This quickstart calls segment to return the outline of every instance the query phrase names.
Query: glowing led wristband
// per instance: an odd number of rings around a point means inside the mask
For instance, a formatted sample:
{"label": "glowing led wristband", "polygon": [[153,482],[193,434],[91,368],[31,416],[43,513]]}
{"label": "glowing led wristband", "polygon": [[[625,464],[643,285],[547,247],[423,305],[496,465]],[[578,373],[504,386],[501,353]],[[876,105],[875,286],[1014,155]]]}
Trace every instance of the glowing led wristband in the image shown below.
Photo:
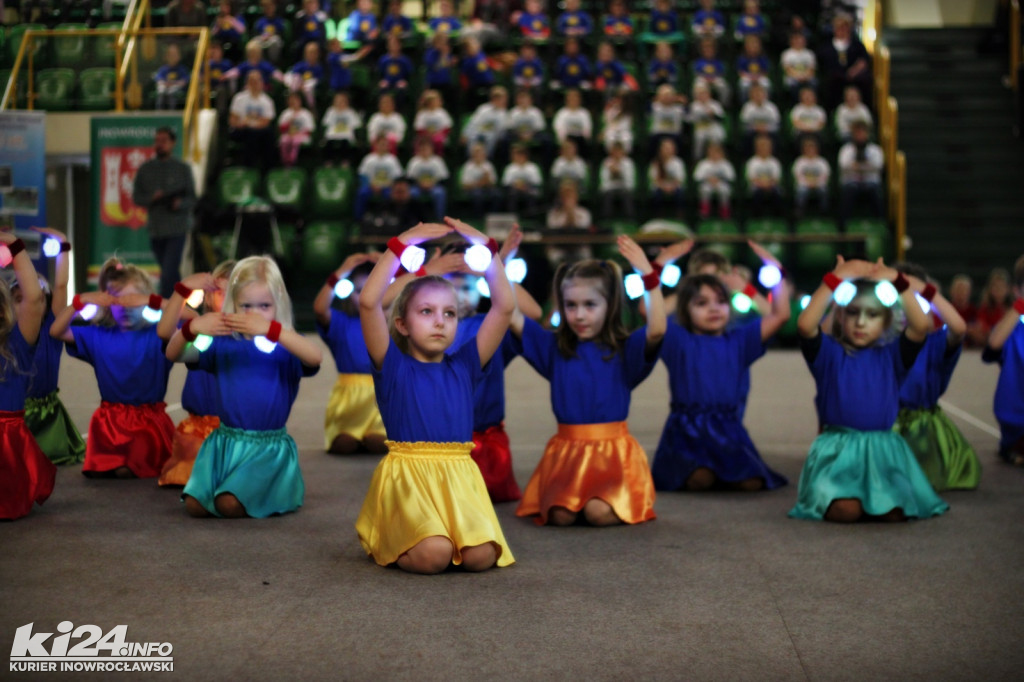
{"label": "glowing led wristband", "polygon": [[427,274],[423,266],[426,258],[426,252],[420,247],[413,245],[405,245],[398,237],[393,237],[387,242],[388,249],[397,256],[401,264],[406,270],[419,276]]}

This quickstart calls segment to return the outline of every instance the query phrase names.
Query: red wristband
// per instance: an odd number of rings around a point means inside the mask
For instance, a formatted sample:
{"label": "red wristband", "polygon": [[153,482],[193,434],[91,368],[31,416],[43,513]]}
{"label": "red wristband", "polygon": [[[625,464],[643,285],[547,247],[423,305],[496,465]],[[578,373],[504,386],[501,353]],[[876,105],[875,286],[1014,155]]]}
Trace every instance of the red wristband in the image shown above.
{"label": "red wristband", "polygon": [[842,280],[831,271],[824,275],[822,282],[832,291],[834,292],[838,286],[842,283]]}
{"label": "red wristband", "polygon": [[185,322],[181,328],[181,332],[183,337],[186,341],[190,343],[195,341],[198,335],[192,332],[191,327],[191,322],[194,320],[190,319]]}
{"label": "red wristband", "polygon": [[1013,306],[1015,311],[1024,317],[1024,299],[1019,298],[1015,300]]}
{"label": "red wristband", "polygon": [[25,250],[25,245],[23,241],[19,238],[14,241],[8,245],[9,250],[12,260],[20,253]]}
{"label": "red wristband", "polygon": [[268,341],[275,343],[279,340],[282,330],[282,324],[274,319],[270,324],[270,328],[265,336]]}
{"label": "red wristband", "polygon": [[489,238],[485,245],[487,246],[493,256],[498,254],[499,250],[499,245],[496,239],[492,237],[493,238]]}
{"label": "red wristband", "polygon": [[70,252],[71,250],[71,246],[70,242],[61,242],[60,251],[62,253]]}
{"label": "red wristband", "polygon": [[928,282],[926,286],[921,293],[921,297],[930,303],[933,299],[936,293],[937,293],[937,289],[934,284]]}
{"label": "red wristband", "polygon": [[163,300],[162,297],[156,294],[151,294],[149,298],[148,307],[154,310],[160,310],[162,305]]}
{"label": "red wristband", "polygon": [[744,288],[742,293],[748,297],[752,299],[758,295],[758,291],[752,282],[748,282]]}
{"label": "red wristband", "polygon": [[336,272],[332,272],[328,277],[326,281],[327,286],[333,289],[337,285],[341,278]]}
{"label": "red wristband", "polygon": [[187,299],[193,294],[193,290],[184,285],[182,282],[177,282],[174,287],[174,292],[178,294],[183,298]]}
{"label": "red wristband", "polygon": [[896,277],[892,282],[893,285],[897,291],[897,292],[901,294],[909,288],[909,280],[905,277],[903,273],[898,273]]}
{"label": "red wristband", "polygon": [[387,243],[387,247],[397,258],[401,259],[401,255],[408,246],[397,237],[392,237]]}
{"label": "red wristband", "polygon": [[650,291],[660,286],[661,278],[662,266],[656,263],[652,263],[652,272],[641,276],[645,291]]}
{"label": "red wristband", "polygon": [[80,295],[76,294],[72,300],[72,306],[76,312],[83,310],[86,304],[82,301]]}

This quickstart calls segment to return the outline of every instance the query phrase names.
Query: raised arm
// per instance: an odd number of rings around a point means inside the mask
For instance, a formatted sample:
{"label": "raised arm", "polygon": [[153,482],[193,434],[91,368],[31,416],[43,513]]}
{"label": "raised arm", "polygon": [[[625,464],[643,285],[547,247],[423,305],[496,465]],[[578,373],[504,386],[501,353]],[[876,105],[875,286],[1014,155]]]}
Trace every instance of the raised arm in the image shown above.
{"label": "raised arm", "polygon": [[663,296],[661,291],[660,274],[649,261],[642,248],[631,238],[625,235],[619,235],[617,245],[619,252],[645,280],[650,279],[652,287],[645,282],[646,293],[645,300],[647,312],[646,337],[648,350],[652,349],[660,343],[667,329],[667,320]]}
{"label": "raised arm", "polygon": [[952,347],[962,345],[967,329],[966,322],[953,305],[937,289],[934,284],[927,283],[915,277],[906,276],[915,292],[922,295],[930,303],[932,310],[947,326],[947,346]]}
{"label": "raised arm", "polygon": [[[491,295],[491,308],[487,313],[477,333],[476,340],[481,363],[485,365],[498,349],[508,330],[511,319],[516,309],[514,294],[506,276],[503,263],[495,252],[490,264],[484,273]],[[446,216],[445,223],[472,243],[487,245],[490,240],[482,233],[460,220]]]}
{"label": "raised arm", "polygon": [[[334,288],[328,280],[321,288],[314,301],[313,308],[317,320],[322,326],[329,326],[331,317],[331,305],[334,294]],[[333,273],[339,280],[347,278],[356,267],[367,262],[376,262],[379,257],[379,253],[357,253],[347,257],[338,270]]]}
{"label": "raised arm", "polygon": [[[452,253],[441,255],[437,254],[424,265],[425,274],[443,276],[466,270],[463,253]],[[405,273],[393,280],[385,292],[382,302],[382,307],[387,310],[408,283],[416,279],[417,275],[410,273]]]}
{"label": "raised arm", "polygon": [[[913,286],[909,286],[909,280],[907,286],[900,294],[900,299],[904,308],[907,321],[906,335],[909,340],[920,343],[926,339],[931,327],[929,319],[916,300],[916,292]],[[903,277],[897,270],[884,264],[881,257],[875,265],[872,277],[879,280],[887,280],[896,283],[898,277]]]}
{"label": "raised arm", "polygon": [[[772,289],[772,297],[770,302],[759,294],[757,298],[765,302],[767,310],[762,310],[761,327],[761,335],[762,341],[766,341],[773,336],[787,323],[791,316],[791,311],[788,291],[785,285],[784,274]],[[784,270],[782,264],[766,249],[758,243],[752,240],[748,240],[748,244],[765,265],[773,265],[778,268],[781,276]]]}
{"label": "raised arm", "polygon": [[1024,315],[1024,299],[1018,297],[1013,306],[1009,307],[1004,315],[992,329],[989,335],[986,345],[989,349],[996,351],[1000,351],[1003,347],[1010,336],[1020,322],[1020,318]]}
{"label": "raised arm", "polygon": [[[798,334],[804,338],[815,338],[820,332],[820,326],[832,300],[833,291],[824,280],[829,278],[827,274],[826,277],[812,295],[807,307],[801,312],[797,322]],[[872,264],[858,260],[845,261],[842,256],[837,256],[837,265],[830,274],[839,280],[868,276],[872,270]]]}
{"label": "raised arm", "polygon": [[[230,334],[231,330],[227,323],[226,315],[220,312],[211,312],[189,320],[183,328],[174,330],[165,350],[166,357],[173,362],[184,361],[184,354],[189,344],[197,335],[216,336],[224,336]],[[187,338],[186,334],[193,338]]]}
{"label": "raised arm", "polygon": [[[389,249],[382,254],[370,274],[360,296],[359,313],[363,334],[371,360],[377,369],[381,367],[390,343],[390,337],[387,319],[382,306],[385,293],[400,264],[397,256]],[[395,238],[401,245],[410,246],[441,237],[450,232],[451,228],[445,225],[421,223]]]}
{"label": "raised arm", "polygon": [[77,307],[91,304],[100,307],[109,307],[116,302],[116,298],[104,292],[90,292],[75,296],[72,305],[67,307],[55,316],[55,321],[51,326],[50,333],[51,337],[59,339],[67,343],[74,343],[74,337],[71,325],[71,321],[81,308]]}
{"label": "raised arm", "polygon": [[55,315],[59,314],[68,304],[67,297],[69,281],[70,261],[70,243],[63,233],[55,229],[47,227],[32,227],[33,230],[42,234],[44,242],[47,236],[52,237],[59,240],[62,246],[60,251],[54,259],[55,270],[54,277],[51,287],[51,312]]}
{"label": "raised arm", "polygon": [[185,289],[195,290],[200,289],[208,292],[217,290],[216,281],[210,273],[194,273],[180,282],[181,286],[176,286],[171,297],[165,300],[163,307],[163,313],[157,325],[157,334],[161,339],[168,340],[172,337],[176,329],[185,309],[187,298],[180,290]]}
{"label": "raised arm", "polygon": [[17,324],[23,337],[30,345],[34,345],[38,339],[40,330],[45,312],[45,297],[42,291],[37,274],[29,256],[25,250],[24,243],[11,232],[0,232],[0,242],[6,245],[13,256],[12,263],[17,280],[22,293],[21,313],[17,316]]}
{"label": "raised arm", "polygon": [[[319,345],[312,342],[307,337],[293,329],[281,329],[277,342],[294,355],[307,367],[318,367],[322,361],[322,351]],[[256,312],[250,313],[236,313],[223,315],[226,324],[230,331],[252,336],[265,336],[269,333],[273,323],[265,319]]]}

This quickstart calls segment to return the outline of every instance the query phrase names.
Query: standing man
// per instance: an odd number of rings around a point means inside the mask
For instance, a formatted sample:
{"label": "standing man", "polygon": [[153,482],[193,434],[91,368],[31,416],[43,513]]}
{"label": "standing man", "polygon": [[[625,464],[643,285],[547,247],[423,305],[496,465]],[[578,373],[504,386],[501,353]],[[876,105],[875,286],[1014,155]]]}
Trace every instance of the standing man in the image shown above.
{"label": "standing man", "polygon": [[155,134],[154,145],[156,156],[140,166],[136,175],[133,191],[133,200],[136,205],[146,208],[148,212],[147,225],[152,250],[161,272],[159,290],[161,296],[167,298],[172,295],[174,286],[180,279],[180,266],[187,236],[192,226],[192,212],[196,198],[192,170],[188,164],[171,156],[176,138],[175,132],[170,127],[159,127]]}

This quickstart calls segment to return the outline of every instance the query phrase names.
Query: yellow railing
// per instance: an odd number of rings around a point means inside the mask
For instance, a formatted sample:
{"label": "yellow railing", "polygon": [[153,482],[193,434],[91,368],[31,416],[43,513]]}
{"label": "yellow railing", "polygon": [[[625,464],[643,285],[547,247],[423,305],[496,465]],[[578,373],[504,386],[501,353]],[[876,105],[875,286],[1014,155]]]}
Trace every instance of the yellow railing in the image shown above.
{"label": "yellow railing", "polygon": [[1021,19],[1020,4],[1019,0],[1011,0],[1010,7],[1009,66],[1010,72],[1008,75],[1013,88],[1016,92],[1019,86],[1018,79],[1018,72],[1022,57],[1021,28]]}
{"label": "yellow railing", "polygon": [[896,177],[890,202],[896,206],[895,225],[895,259],[901,261],[905,259],[907,208],[907,178],[906,157],[904,151],[898,151],[895,158]]}

